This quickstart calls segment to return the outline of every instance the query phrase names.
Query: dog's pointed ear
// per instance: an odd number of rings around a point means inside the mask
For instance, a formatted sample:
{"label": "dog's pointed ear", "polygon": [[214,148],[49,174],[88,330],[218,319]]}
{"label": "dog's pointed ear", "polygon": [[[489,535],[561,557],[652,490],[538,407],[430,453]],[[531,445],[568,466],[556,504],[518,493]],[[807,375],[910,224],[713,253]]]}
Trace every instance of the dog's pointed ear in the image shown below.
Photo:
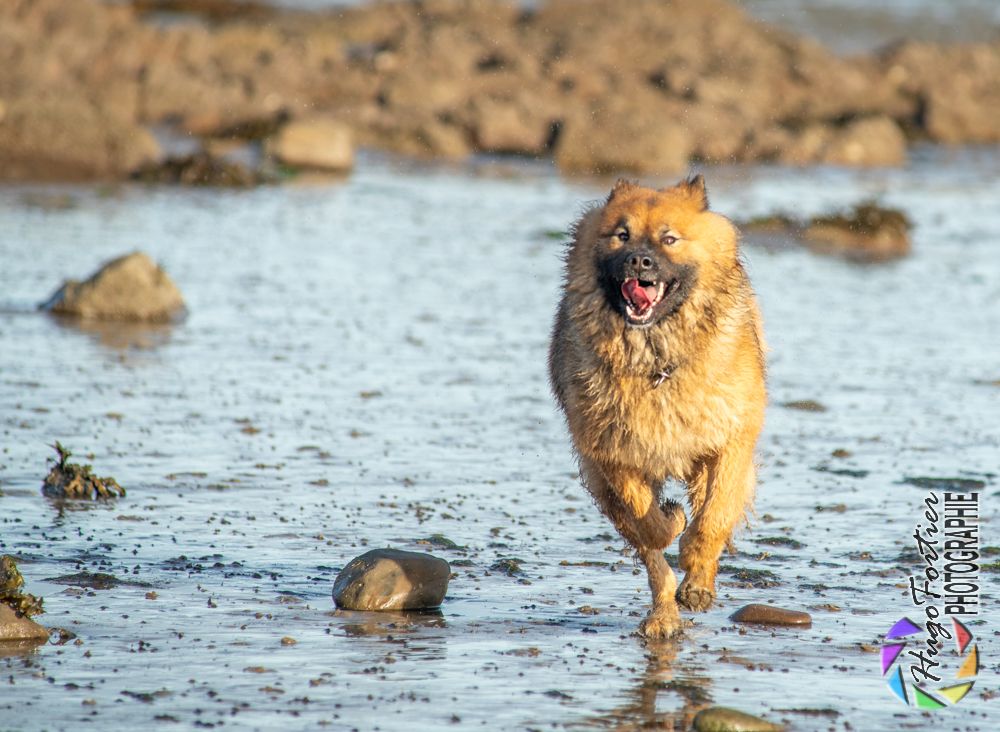
{"label": "dog's pointed ear", "polygon": [[619,178],[611,189],[606,202],[609,203],[617,196],[633,189],[637,186],[636,182],[628,180],[623,178]]}
{"label": "dog's pointed ear", "polygon": [[704,178],[700,173],[687,179],[680,187],[686,189],[688,195],[701,211],[707,211],[709,204],[707,190]]}

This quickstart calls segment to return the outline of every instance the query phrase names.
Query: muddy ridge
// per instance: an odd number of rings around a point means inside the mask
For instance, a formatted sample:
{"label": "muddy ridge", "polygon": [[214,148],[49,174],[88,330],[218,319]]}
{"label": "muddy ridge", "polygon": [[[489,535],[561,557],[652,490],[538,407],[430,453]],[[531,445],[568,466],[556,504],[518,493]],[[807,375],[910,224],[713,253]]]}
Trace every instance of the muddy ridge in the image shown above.
{"label": "muddy ridge", "polygon": [[875,54],[843,58],[812,41],[758,22],[726,0],[635,1],[551,0],[526,11],[515,2],[440,0],[370,5],[315,13],[268,10],[249,4],[245,12],[225,12],[217,0],[199,15],[201,3],[106,5],[93,0],[11,0],[0,7],[0,177],[18,179],[117,179],[167,155],[153,131],[166,124],[206,140],[239,137],[250,129],[272,134],[294,119],[323,117],[348,127],[354,144],[422,157],[459,159],[476,152],[553,158],[564,172],[674,172],[694,162],[772,161],[791,164],[896,165],[905,162],[908,142],[924,139],[944,143],[996,143],[1000,135],[1000,42],[947,46],[906,41]]}

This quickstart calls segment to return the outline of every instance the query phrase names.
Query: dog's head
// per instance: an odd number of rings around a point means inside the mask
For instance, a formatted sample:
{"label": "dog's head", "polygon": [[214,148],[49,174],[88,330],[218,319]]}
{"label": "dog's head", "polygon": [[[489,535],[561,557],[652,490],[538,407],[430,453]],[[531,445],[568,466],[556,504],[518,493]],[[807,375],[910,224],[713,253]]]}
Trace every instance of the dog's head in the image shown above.
{"label": "dog's head", "polygon": [[703,178],[699,175],[670,188],[655,190],[625,181],[618,181],[603,205],[590,211],[578,222],[568,260],[570,289],[589,281],[597,285],[610,311],[624,320],[625,325],[635,328],[648,328],[677,313],[697,290],[710,288],[717,275],[732,268],[736,258],[736,231],[727,219],[708,210],[707,194]]}

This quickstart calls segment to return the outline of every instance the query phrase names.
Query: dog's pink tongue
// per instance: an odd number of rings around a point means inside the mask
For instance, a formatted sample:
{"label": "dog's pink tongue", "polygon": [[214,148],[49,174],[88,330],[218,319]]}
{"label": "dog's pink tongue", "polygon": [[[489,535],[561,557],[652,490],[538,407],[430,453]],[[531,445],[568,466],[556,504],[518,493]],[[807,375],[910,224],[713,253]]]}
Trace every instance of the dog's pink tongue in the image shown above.
{"label": "dog's pink tongue", "polygon": [[641,286],[638,280],[633,278],[624,281],[621,288],[623,295],[639,313],[644,312],[650,305],[652,301],[647,292],[647,289]]}

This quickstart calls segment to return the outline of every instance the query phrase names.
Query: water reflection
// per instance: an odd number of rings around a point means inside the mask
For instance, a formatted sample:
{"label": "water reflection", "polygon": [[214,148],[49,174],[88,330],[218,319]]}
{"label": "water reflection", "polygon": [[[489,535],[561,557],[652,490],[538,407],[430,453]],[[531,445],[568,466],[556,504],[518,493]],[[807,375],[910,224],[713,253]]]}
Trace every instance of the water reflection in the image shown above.
{"label": "water reflection", "polygon": [[398,612],[388,611],[370,612],[337,610],[329,614],[339,620],[333,625],[349,637],[374,639],[401,646],[393,652],[403,658],[419,658],[425,660],[440,660],[446,657],[446,634],[433,632],[447,629],[448,625],[440,610]]}
{"label": "water reflection", "polygon": [[[712,703],[711,679],[690,666],[677,664],[677,657],[684,639],[647,641],[645,655],[646,667],[634,680],[634,685],[624,693],[625,701],[613,710],[588,720],[586,726],[608,728],[620,731],[649,729],[686,731],[692,729],[693,718],[698,711]],[[657,711],[658,699],[664,706],[675,707],[670,711]]]}
{"label": "water reflection", "polygon": [[176,323],[145,323],[121,321],[90,320],[52,314],[50,318],[59,328],[82,333],[89,336],[104,347],[118,351],[135,350],[152,350],[163,346],[170,342]]}
{"label": "water reflection", "polygon": [[51,528],[61,528],[76,523],[68,520],[71,515],[95,511],[111,511],[119,508],[113,500],[97,499],[93,500],[87,499],[72,499],[54,498],[45,496],[44,500],[54,512],[52,519]]}
{"label": "water reflection", "polygon": [[37,655],[37,649],[49,641],[43,638],[41,639],[24,639],[4,641],[0,641],[0,658],[6,658],[28,656],[33,656]]}
{"label": "water reflection", "polygon": [[447,624],[443,614],[439,609],[422,611],[356,611],[339,609],[329,614],[341,620],[339,626],[348,636],[366,636],[383,637],[402,632],[412,632],[420,628],[446,628]]}

